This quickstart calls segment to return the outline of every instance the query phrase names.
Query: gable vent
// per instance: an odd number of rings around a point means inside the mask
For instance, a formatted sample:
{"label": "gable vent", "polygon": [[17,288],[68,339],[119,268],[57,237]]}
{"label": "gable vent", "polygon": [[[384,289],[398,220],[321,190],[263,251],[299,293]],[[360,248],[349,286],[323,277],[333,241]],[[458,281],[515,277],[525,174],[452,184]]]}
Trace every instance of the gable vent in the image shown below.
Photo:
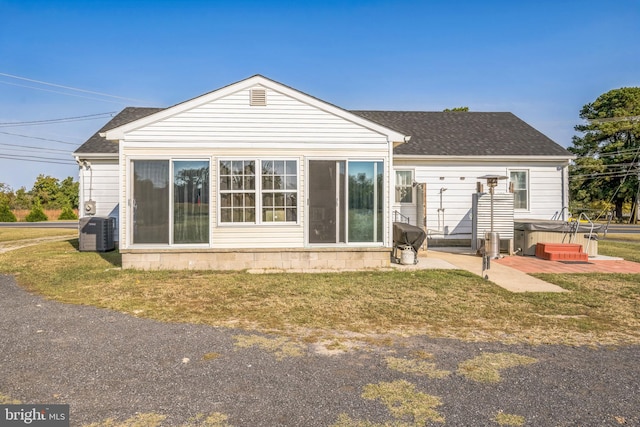
{"label": "gable vent", "polygon": [[264,89],[251,89],[250,94],[250,105],[253,106],[266,106],[266,90]]}

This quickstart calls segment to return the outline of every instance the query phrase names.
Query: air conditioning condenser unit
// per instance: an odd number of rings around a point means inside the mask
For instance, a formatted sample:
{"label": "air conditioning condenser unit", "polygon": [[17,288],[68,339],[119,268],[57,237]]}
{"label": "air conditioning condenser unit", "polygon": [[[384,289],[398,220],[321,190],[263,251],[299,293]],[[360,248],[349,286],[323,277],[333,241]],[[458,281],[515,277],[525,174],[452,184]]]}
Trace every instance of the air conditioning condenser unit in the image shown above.
{"label": "air conditioning condenser unit", "polygon": [[103,252],[110,251],[115,249],[114,235],[115,225],[115,219],[111,217],[92,217],[79,218],[79,250],[84,251]]}

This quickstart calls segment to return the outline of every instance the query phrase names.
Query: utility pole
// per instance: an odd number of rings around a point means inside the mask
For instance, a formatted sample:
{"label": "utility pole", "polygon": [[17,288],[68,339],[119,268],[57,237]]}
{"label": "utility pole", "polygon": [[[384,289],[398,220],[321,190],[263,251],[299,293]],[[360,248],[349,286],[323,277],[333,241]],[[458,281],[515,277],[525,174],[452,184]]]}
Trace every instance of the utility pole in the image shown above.
{"label": "utility pole", "polygon": [[[635,122],[640,121],[640,115],[634,115],[636,116],[616,117],[593,119],[586,119],[591,123],[597,124],[611,122],[628,121],[632,123]],[[640,158],[638,158],[636,163],[637,171],[637,175],[638,185],[636,195],[635,218],[635,224],[637,224],[640,220]],[[630,224],[632,220],[633,222],[633,218],[630,218]],[[640,152],[640,147],[637,151]]]}
{"label": "utility pole", "polygon": [[640,208],[640,158],[637,163],[637,182],[638,180],[637,187],[636,199],[635,214],[635,224],[639,224],[638,223],[640,219],[640,212],[639,214]]}

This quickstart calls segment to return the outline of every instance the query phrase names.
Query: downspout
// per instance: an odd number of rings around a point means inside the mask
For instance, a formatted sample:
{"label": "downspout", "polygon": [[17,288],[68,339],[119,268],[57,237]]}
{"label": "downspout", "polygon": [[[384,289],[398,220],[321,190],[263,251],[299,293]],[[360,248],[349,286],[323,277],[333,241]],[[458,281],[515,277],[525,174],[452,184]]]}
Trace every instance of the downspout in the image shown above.
{"label": "downspout", "polygon": [[568,220],[569,206],[569,202],[568,179],[568,168],[569,166],[568,163],[562,166],[561,180],[562,179],[561,187],[562,189],[562,218],[559,218],[564,221]]}
{"label": "downspout", "polygon": [[78,165],[79,181],[79,189],[78,210],[79,216],[83,215],[80,213],[84,210],[80,208],[85,205],[84,204],[84,179],[83,168],[79,156],[74,156],[75,161]]}

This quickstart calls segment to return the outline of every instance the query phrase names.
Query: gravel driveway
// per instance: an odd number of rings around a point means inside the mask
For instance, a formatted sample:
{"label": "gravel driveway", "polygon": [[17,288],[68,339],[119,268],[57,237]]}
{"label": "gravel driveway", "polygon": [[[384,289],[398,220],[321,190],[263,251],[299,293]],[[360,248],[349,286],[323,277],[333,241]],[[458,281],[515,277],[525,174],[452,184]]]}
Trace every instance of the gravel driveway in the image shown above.
{"label": "gravel driveway", "polygon": [[[439,397],[443,404],[435,408],[449,426],[498,426],[494,416],[500,412],[522,416],[527,426],[603,426],[640,425],[640,347],[594,348],[554,346],[505,345],[494,343],[472,343],[423,337],[399,339],[393,347],[363,347],[352,352],[331,356],[318,353],[308,346],[299,357],[282,357],[256,346],[241,348],[236,345],[237,336],[254,335],[247,331],[188,324],[167,324],[101,309],[52,302],[30,294],[18,287],[11,276],[0,276],[0,394],[27,403],[70,403],[72,425],[81,425],[113,418],[124,421],[138,413],[154,413],[167,416],[162,425],[180,426],[197,415],[218,412],[228,416],[227,423],[234,426],[331,426],[344,413],[349,419],[379,423],[398,421],[382,401],[362,398],[365,385],[404,380],[415,385],[417,391]],[[507,352],[535,358],[536,363],[503,370],[501,382],[493,383],[476,382],[456,372],[459,364],[485,352]],[[447,370],[451,373],[441,379],[389,369],[386,357],[409,358],[425,352],[433,354],[431,361],[441,370]],[[444,425],[440,421],[426,425]]]}

